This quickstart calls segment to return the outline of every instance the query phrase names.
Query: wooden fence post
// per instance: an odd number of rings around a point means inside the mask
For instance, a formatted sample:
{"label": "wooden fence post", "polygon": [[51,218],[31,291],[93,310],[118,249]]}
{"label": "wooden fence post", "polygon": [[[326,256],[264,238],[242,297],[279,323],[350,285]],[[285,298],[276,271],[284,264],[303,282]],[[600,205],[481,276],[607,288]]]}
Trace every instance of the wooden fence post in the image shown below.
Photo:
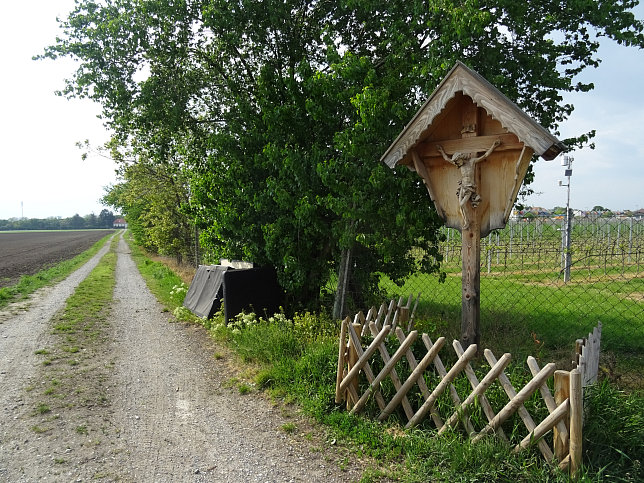
{"label": "wooden fence post", "polygon": [[340,390],[340,386],[343,376],[345,362],[346,342],[347,324],[350,322],[348,317],[342,321],[341,325],[341,329],[339,345],[338,362],[337,369],[336,388],[335,403],[340,404],[344,400],[343,396],[343,392]]}
{"label": "wooden fence post", "polygon": [[581,466],[582,454],[582,436],[583,414],[583,398],[581,374],[577,369],[573,369],[570,373],[570,395],[569,399],[570,403],[570,474],[572,479],[575,479]]}
{"label": "wooden fence post", "polygon": [[[567,453],[567,444],[569,436],[567,422],[567,418],[562,418],[562,420],[558,421],[553,431],[553,451],[558,444],[564,445]],[[561,402],[558,406],[547,385],[545,384],[541,386],[540,391],[548,409],[551,414],[557,411],[558,407],[561,407]],[[534,377],[540,369],[536,360],[532,356],[528,356],[527,363]],[[560,457],[556,455],[556,450],[555,455],[559,461],[561,461]]]}
{"label": "wooden fence post", "polygon": [[[349,337],[348,366],[348,373],[350,373],[352,368],[354,367],[358,360],[358,356],[356,347],[355,347],[353,339]],[[356,376],[350,384],[351,388],[346,398],[347,404],[347,410],[351,410],[357,401],[357,399],[352,398],[352,393],[357,395],[359,381]],[[358,341],[360,341],[361,325],[353,323],[354,329],[358,336]]]}
{"label": "wooden fence post", "polygon": [[[567,399],[569,399],[569,388],[570,390],[569,379],[570,374],[568,371],[556,370],[554,376],[554,396],[556,405],[559,406]],[[566,427],[568,431],[568,435],[563,435],[556,427],[553,432],[554,454],[558,461],[563,461],[569,453],[569,438],[567,437],[569,434],[569,418],[566,422]]]}

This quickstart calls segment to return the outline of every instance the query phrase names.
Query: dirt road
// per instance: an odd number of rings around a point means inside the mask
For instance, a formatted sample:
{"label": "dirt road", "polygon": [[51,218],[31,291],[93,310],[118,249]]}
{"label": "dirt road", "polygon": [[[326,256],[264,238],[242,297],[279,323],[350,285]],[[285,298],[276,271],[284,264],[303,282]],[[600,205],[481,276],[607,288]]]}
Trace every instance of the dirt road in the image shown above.
{"label": "dirt road", "polygon": [[[50,413],[38,414],[38,385],[49,384],[47,368],[35,351],[51,343],[50,320],[76,282],[90,270],[86,266],[46,293],[41,293],[28,311],[13,315],[4,314],[0,330],[0,481],[75,481],[192,482],[339,482],[359,480],[360,472],[318,429],[312,427],[291,408],[272,405],[256,393],[242,395],[228,384],[232,376],[225,359],[214,359],[216,348],[201,327],[173,322],[147,289],[131,258],[126,244],[122,239],[119,243],[114,303],[98,348],[79,365],[84,372],[77,389],[78,404],[65,404]],[[285,423],[297,428],[292,434],[283,430]]]}

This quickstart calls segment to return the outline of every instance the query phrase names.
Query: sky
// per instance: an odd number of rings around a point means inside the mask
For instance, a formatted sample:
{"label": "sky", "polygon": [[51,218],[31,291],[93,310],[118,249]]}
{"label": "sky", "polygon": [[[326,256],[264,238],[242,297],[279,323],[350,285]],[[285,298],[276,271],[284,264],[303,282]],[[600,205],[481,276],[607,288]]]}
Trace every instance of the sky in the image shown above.
{"label": "sky", "polygon": [[[89,140],[92,146],[99,147],[110,138],[98,117],[100,107],[88,100],[67,100],[54,94],[75,69],[73,61],[66,59],[33,61],[32,57],[54,42],[59,30],[56,17],[64,17],[74,7],[74,0],[22,0],[3,3],[0,25],[0,58],[3,66],[0,85],[2,107],[0,119],[0,219],[25,217],[34,218],[84,216],[91,213],[98,215],[104,207],[99,203],[105,187],[116,182],[115,166],[111,160],[92,153],[85,161],[81,159],[82,151],[75,146],[78,141]],[[644,77],[644,51],[621,47],[609,40],[601,42],[600,57],[603,61],[599,68],[586,73],[584,79],[594,81],[596,88],[590,93],[566,97],[576,108],[572,116],[560,129],[560,140],[596,128],[595,150],[585,149],[571,154],[574,158],[571,182],[571,208],[590,209],[597,205],[615,210],[644,208],[644,145],[643,140],[644,117],[642,81]],[[565,180],[559,157],[550,162],[539,160],[535,167],[534,194],[525,200],[525,204],[544,207],[565,206],[567,188],[558,186],[558,179]],[[644,19],[644,6],[637,6],[637,18]]]}

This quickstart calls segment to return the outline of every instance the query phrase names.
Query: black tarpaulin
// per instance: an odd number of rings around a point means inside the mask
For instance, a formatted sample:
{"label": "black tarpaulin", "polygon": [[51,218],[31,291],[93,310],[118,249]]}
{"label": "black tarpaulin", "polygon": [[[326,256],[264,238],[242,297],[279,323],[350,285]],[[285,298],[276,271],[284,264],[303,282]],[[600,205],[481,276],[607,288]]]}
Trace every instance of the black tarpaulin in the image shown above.
{"label": "black tarpaulin", "polygon": [[240,269],[227,271],[223,275],[224,307],[226,324],[237,315],[244,311],[253,311],[259,316],[271,316],[278,312],[283,299],[283,293],[278,283],[276,271],[272,268],[254,268],[250,269]]}
{"label": "black tarpaulin", "polygon": [[228,270],[234,271],[231,267],[216,265],[200,265],[197,270],[187,293],[185,297],[183,305],[198,316],[208,318],[212,317],[216,311],[220,308],[224,295],[223,289],[224,275]]}

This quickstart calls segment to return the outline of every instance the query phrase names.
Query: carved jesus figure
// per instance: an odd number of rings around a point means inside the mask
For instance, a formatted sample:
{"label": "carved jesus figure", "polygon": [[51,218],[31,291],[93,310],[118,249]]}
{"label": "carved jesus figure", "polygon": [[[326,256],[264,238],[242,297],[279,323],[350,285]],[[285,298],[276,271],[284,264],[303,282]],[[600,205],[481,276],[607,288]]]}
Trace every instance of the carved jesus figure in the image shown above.
{"label": "carved jesus figure", "polygon": [[445,160],[459,168],[461,178],[457,192],[461,215],[463,219],[463,229],[469,229],[471,222],[468,217],[465,208],[467,202],[470,201],[473,207],[476,208],[481,200],[480,196],[477,192],[476,180],[475,175],[476,164],[486,159],[501,142],[498,138],[487,151],[482,155],[478,157],[472,157],[474,153],[467,153],[455,152],[451,157],[446,154],[441,145],[436,146],[439,152]]}

